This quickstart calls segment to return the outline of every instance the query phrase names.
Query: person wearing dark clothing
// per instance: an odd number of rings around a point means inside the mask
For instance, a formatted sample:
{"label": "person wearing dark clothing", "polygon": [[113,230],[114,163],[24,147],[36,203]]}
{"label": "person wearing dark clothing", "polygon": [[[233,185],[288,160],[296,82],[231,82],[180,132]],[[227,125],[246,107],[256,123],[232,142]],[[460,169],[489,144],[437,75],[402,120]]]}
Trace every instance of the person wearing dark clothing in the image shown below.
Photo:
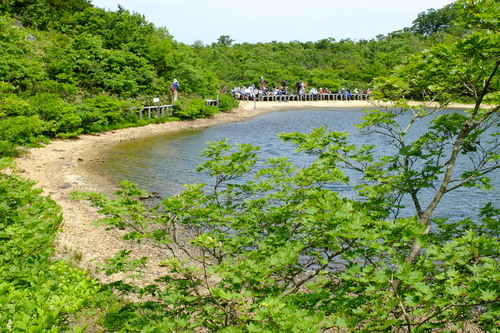
{"label": "person wearing dark clothing", "polygon": [[299,95],[300,93],[301,88],[302,90],[302,83],[301,81],[297,81],[296,86],[296,94]]}

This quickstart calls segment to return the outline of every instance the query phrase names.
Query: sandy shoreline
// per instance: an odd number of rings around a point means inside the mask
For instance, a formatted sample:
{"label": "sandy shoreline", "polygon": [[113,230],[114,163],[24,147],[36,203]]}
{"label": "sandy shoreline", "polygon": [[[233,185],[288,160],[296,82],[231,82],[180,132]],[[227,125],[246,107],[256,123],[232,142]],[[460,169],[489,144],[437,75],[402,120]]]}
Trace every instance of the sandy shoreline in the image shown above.
{"label": "sandy shoreline", "polygon": [[[100,261],[116,252],[125,248],[135,250],[140,253],[145,253],[152,258],[152,269],[147,272],[151,279],[162,270],[153,263],[163,259],[165,254],[144,245],[132,246],[119,238],[119,232],[111,231],[106,232],[103,227],[92,227],[92,222],[100,217],[86,202],[70,200],[70,193],[76,190],[101,192],[111,194],[114,190],[114,184],[110,183],[104,175],[96,171],[96,166],[103,161],[106,151],[110,150],[118,143],[161,134],[206,127],[218,124],[245,120],[269,111],[309,108],[342,107],[374,107],[367,101],[316,101],[312,102],[242,102],[239,108],[227,113],[220,113],[209,119],[198,119],[193,121],[173,122],[119,130],[93,135],[82,135],[75,139],[67,140],[55,140],[41,148],[30,149],[29,153],[15,160],[23,177],[37,182],[36,187],[42,188],[45,195],[48,195],[62,207],[64,220],[62,230],[57,237],[57,247],[60,255],[71,257],[76,252],[81,259],[79,265],[94,272],[94,260]],[[104,282],[111,279],[97,274]]]}

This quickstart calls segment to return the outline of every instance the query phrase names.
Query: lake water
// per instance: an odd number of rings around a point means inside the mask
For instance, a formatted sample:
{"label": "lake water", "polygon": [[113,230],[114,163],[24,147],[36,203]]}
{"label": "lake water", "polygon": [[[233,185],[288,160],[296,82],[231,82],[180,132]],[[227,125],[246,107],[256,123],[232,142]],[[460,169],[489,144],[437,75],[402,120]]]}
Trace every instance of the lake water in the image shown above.
{"label": "lake water", "polygon": [[[208,141],[216,141],[228,138],[230,143],[250,143],[262,147],[258,155],[263,158],[288,156],[297,166],[310,164],[312,157],[295,153],[292,145],[279,140],[277,136],[278,132],[308,132],[314,128],[325,125],[329,131],[341,131],[350,133],[351,141],[357,144],[375,144],[378,154],[391,154],[391,147],[379,136],[362,134],[352,126],[361,122],[362,111],[357,108],[333,108],[329,109],[311,109],[280,111],[264,114],[243,122],[228,123],[201,129],[168,134],[119,144],[107,157],[103,167],[105,172],[116,182],[125,179],[130,180],[149,192],[158,192],[162,197],[180,192],[183,184],[194,182],[211,182],[204,175],[196,172],[196,168],[201,162],[200,154]],[[498,174],[491,176],[494,190],[486,192],[475,188],[461,188],[446,195],[437,213],[441,216],[456,219],[470,216],[487,201],[492,201],[497,207],[500,203],[500,182]],[[355,197],[352,189],[340,184],[332,189],[348,197]],[[424,129],[427,125],[423,121],[415,127],[419,130]]]}

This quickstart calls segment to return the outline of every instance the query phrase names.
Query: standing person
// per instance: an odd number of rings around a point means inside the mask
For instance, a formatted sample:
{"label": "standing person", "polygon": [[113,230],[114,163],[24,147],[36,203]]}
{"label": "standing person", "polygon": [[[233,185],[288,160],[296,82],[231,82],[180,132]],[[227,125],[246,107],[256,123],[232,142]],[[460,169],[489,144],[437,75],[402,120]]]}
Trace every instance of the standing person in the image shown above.
{"label": "standing person", "polygon": [[283,80],[282,83],[282,89],[284,94],[286,95],[288,92],[287,90],[288,88],[286,80]]}
{"label": "standing person", "polygon": [[260,90],[263,91],[265,86],[265,81],[263,77],[261,77],[259,82],[260,84]]}
{"label": "standing person", "polygon": [[302,81],[301,86],[299,90],[299,95],[303,96],[301,97],[304,98],[303,95],[305,95],[306,91],[306,88],[307,86],[305,82],[303,82]]}
{"label": "standing person", "polygon": [[172,92],[172,103],[175,103],[177,100],[178,94],[178,90],[179,84],[177,80],[178,79],[174,79],[170,86],[170,88]]}
{"label": "standing person", "polygon": [[300,95],[300,91],[302,87],[302,83],[301,81],[297,81],[296,84],[296,94],[299,95]]}

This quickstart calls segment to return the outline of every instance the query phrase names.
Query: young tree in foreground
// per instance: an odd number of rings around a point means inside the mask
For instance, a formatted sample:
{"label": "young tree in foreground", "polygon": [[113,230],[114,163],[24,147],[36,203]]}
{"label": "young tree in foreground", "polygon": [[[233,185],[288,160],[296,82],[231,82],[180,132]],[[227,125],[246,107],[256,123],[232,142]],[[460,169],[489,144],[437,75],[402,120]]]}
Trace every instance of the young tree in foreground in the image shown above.
{"label": "young tree in foreground", "polygon": [[[435,211],[446,194],[461,187],[490,188],[488,176],[499,169],[498,135],[499,115],[499,26],[500,6],[497,1],[457,1],[466,34],[413,57],[391,77],[377,81],[378,98],[393,100],[367,113],[359,127],[370,135],[383,135],[394,150],[387,156],[376,156],[372,146],[357,146],[350,143],[346,134],[318,128],[307,134],[295,133],[281,134],[282,140],[294,143],[299,151],[317,155],[308,167],[297,168],[286,158],[268,159],[261,168],[256,168],[258,147],[246,144],[230,145],[227,140],[211,143],[203,153],[207,160],[198,168],[213,177],[214,183],[210,190],[207,184],[190,184],[181,194],[162,200],[161,210],[146,208],[139,199],[144,194],[129,183],[122,183],[117,199],[109,199],[99,194],[80,194],[98,206],[107,217],[103,222],[119,228],[130,228],[127,239],[148,240],[170,252],[171,256],[159,264],[170,268],[170,274],[158,277],[157,284],[134,290],[155,296],[156,302],[140,308],[140,314],[151,319],[143,328],[188,331],[200,328],[210,331],[237,332],[315,332],[329,329],[362,332],[393,331],[416,332],[436,330],[453,332],[471,324],[485,331],[497,331],[500,312],[499,209],[488,203],[475,215],[460,221],[436,218]],[[466,112],[440,112],[449,102],[463,96],[474,99],[474,107]],[[430,98],[438,107],[413,106],[402,98],[418,92]],[[347,199],[331,189],[340,182],[357,187],[359,199]],[[414,125],[428,119],[428,127],[421,136],[414,133]],[[345,171],[360,173],[360,182],[352,185]],[[414,214],[403,216],[399,211],[409,201]],[[113,260],[121,264],[126,252]],[[138,318],[130,315],[129,324]],[[432,193],[429,200],[422,192]]]}

